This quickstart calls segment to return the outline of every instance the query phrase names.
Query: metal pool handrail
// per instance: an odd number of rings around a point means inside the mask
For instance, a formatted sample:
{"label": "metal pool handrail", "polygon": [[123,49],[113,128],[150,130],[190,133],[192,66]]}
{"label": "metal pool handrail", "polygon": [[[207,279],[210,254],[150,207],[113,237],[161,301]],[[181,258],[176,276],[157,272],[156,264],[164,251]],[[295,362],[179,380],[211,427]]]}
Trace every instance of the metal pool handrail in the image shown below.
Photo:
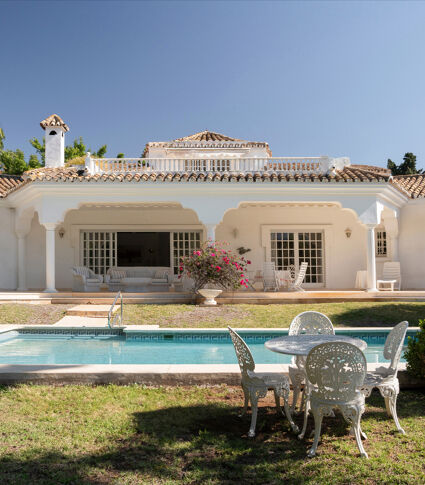
{"label": "metal pool handrail", "polygon": [[[108,326],[109,328],[113,328],[114,326],[118,326],[118,327],[122,326],[123,318],[123,299],[121,291],[119,291],[115,297],[113,302],[108,313]],[[117,303],[118,299],[120,299],[120,311],[118,312],[114,315],[114,310],[115,306]]]}

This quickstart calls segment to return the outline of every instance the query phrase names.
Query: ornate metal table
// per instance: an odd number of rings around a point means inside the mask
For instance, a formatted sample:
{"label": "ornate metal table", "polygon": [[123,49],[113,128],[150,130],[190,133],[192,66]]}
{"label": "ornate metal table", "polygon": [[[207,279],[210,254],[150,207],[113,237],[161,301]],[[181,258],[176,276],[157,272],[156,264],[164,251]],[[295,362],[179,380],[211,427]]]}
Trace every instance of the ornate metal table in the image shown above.
{"label": "ornate metal table", "polygon": [[307,356],[311,349],[317,345],[328,342],[343,342],[350,343],[356,346],[362,351],[366,349],[367,343],[363,340],[356,338],[340,335],[296,335],[292,336],[284,336],[269,340],[265,342],[265,347],[274,352],[297,356]]}

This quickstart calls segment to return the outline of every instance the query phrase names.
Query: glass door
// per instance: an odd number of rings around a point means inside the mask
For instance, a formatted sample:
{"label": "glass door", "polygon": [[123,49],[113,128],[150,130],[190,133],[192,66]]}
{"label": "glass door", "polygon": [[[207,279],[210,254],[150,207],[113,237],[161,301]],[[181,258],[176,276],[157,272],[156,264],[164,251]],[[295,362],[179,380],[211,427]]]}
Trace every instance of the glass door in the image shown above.
{"label": "glass door", "polygon": [[324,241],[323,232],[299,231],[293,232],[271,232],[271,261],[274,262],[277,270],[287,270],[291,266],[295,266],[295,273],[297,273],[302,262],[307,262],[308,266],[305,280],[304,281],[306,287],[324,287]]}

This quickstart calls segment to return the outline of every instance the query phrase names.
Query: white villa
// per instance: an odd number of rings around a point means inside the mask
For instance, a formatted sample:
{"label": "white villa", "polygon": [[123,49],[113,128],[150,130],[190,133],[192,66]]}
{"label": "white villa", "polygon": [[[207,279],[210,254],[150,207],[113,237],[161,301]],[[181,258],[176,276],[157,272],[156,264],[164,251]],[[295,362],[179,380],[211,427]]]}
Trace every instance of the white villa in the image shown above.
{"label": "white villa", "polygon": [[402,290],[425,290],[425,175],[391,176],[389,170],[369,165],[351,165],[349,158],[315,157],[273,157],[268,143],[242,140],[207,131],[171,141],[147,143],[143,158],[95,159],[88,154],[84,166],[64,166],[65,135],[69,128],[58,115],[52,115],[40,123],[46,136],[46,166],[18,176],[0,174],[0,290],[44,290],[48,292],[72,289],[74,284],[72,268],[84,266],[103,276],[112,268],[150,268],[152,278],[159,278],[158,269],[167,269],[171,275],[177,273],[178,260],[207,238],[229,242],[232,249],[247,248],[254,272],[262,269],[264,262],[272,261],[280,271],[293,264],[297,269],[303,261],[309,262],[304,289],[354,289],[358,272],[367,271],[365,289],[374,292],[385,261],[400,261]]}

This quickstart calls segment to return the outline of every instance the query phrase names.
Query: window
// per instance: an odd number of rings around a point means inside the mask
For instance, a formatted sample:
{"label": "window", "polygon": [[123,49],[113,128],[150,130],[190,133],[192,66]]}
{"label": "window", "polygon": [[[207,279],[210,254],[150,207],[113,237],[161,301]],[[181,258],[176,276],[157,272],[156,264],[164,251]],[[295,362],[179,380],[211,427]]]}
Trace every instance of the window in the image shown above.
{"label": "window", "polygon": [[324,259],[323,236],[323,232],[303,232],[271,232],[271,261],[274,262],[277,270],[287,270],[290,266],[294,266],[296,274],[302,262],[307,262],[308,266],[305,280],[305,284],[323,285],[324,281]]}
{"label": "window", "polygon": [[386,257],[387,255],[387,240],[386,231],[384,230],[377,230],[376,233],[376,257]]}
{"label": "window", "polygon": [[190,232],[173,232],[173,260],[174,274],[178,274],[178,270],[180,263],[180,259],[181,257],[190,255],[195,250],[200,248],[201,242],[201,233],[198,231],[194,231]]}
{"label": "window", "polygon": [[56,135],[57,133],[57,132],[53,130],[49,132],[49,135]]}
{"label": "window", "polygon": [[99,275],[105,275],[107,271],[110,267],[116,266],[116,232],[94,231],[81,231],[81,264],[89,268]]}

